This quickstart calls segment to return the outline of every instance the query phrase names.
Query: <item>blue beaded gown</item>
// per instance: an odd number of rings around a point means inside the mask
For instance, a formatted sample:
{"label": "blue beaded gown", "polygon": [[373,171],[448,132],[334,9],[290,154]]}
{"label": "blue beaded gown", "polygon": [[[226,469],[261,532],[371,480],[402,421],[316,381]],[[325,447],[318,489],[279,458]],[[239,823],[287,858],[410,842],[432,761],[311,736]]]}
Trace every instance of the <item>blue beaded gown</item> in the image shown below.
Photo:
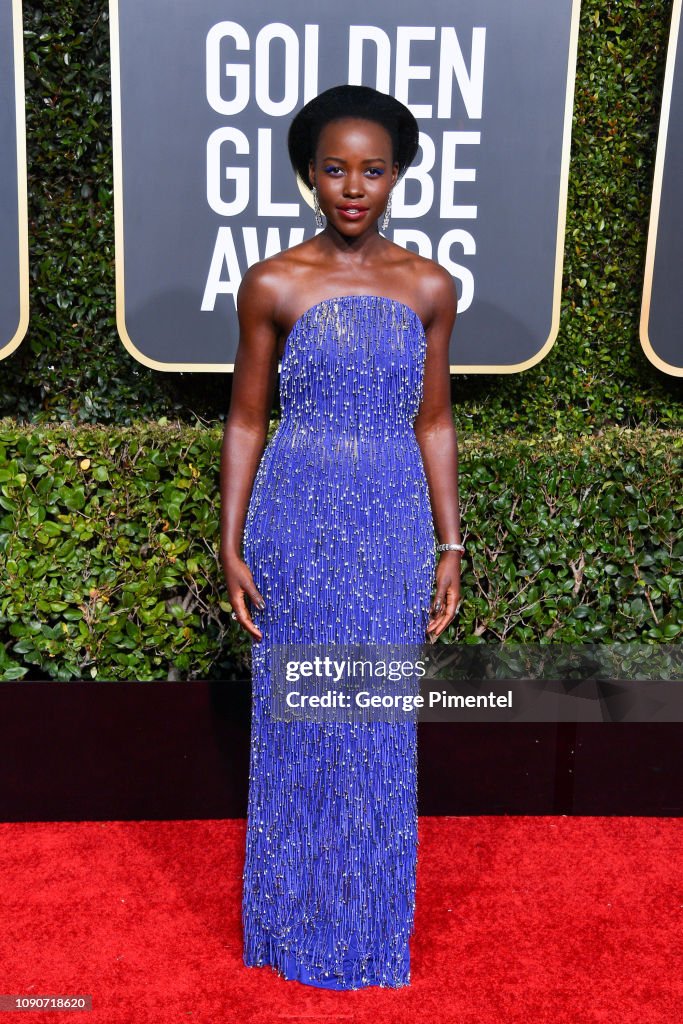
{"label": "blue beaded gown", "polygon": [[243,555],[266,606],[251,613],[264,639],[252,642],[252,714],[247,831],[242,908],[245,965],[270,965],[281,977],[324,988],[399,987],[410,984],[410,939],[414,925],[417,850],[417,755],[415,722],[350,722],[276,721],[268,716],[272,644],[425,643],[436,556],[431,504],[421,455],[413,427],[423,392],[426,335],[417,313],[400,301],[372,295],[350,295],[319,301],[299,318],[286,341],[280,376],[281,421],[257,468],[245,521]]}

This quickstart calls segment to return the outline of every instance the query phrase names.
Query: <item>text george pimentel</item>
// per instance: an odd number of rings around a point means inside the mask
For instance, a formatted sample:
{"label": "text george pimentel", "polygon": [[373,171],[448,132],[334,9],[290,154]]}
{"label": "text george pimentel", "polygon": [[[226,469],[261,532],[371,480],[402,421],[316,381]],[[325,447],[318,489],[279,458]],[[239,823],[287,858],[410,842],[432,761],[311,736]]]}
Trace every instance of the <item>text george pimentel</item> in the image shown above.
{"label": "text george pimentel", "polygon": [[423,694],[374,694],[369,691],[360,691],[352,696],[343,691],[329,690],[321,694],[304,694],[299,691],[289,691],[286,695],[287,706],[291,708],[336,708],[345,709],[354,706],[361,708],[400,708],[405,711],[412,708],[435,707],[453,708],[458,707],[512,707],[512,691],[508,690],[507,694],[494,694],[492,690],[487,694],[474,694],[464,695],[450,694],[445,691],[428,691],[426,702]]}

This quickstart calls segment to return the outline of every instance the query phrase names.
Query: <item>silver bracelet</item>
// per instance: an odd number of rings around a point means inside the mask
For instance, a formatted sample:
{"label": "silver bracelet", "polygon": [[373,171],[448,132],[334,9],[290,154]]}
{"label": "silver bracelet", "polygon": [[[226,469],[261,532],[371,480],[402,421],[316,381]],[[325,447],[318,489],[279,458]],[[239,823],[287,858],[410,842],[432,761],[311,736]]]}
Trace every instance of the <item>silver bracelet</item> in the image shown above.
{"label": "silver bracelet", "polygon": [[462,544],[438,544],[435,550],[440,551],[455,550],[464,553],[466,547]]}

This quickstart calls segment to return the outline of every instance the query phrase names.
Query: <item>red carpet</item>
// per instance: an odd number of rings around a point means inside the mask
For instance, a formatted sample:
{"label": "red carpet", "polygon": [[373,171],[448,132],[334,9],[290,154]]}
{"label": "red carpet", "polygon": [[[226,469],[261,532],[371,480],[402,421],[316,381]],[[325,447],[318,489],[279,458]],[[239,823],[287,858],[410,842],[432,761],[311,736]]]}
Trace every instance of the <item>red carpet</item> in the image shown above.
{"label": "red carpet", "polygon": [[241,875],[245,826],[243,821],[0,824],[0,882],[3,916],[0,929],[0,994],[93,995],[93,1013],[22,1012],[21,1020],[84,1020],[96,1024],[189,1022],[257,1024],[325,1022],[403,1024],[423,1017],[431,1024],[631,1024],[675,1024],[683,1018],[683,824],[675,818],[495,817],[421,818],[416,929],[412,942],[412,985],[405,989],[328,992],[281,980],[268,968],[245,968],[241,960],[240,919]]}

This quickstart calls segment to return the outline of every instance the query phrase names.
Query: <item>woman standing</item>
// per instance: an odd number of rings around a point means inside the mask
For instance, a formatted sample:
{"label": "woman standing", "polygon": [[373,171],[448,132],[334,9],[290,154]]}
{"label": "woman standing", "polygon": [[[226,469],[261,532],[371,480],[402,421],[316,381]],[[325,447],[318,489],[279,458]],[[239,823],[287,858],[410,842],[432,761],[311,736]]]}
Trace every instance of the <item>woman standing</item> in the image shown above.
{"label": "woman standing", "polygon": [[[400,987],[410,981],[409,939],[413,929],[417,843],[416,724],[275,721],[268,715],[273,644],[433,643],[453,619],[459,598],[461,546],[457,482],[457,446],[450,405],[449,342],[456,314],[456,294],[451,276],[440,266],[388,241],[378,230],[389,222],[392,188],[418,152],[418,126],[408,109],[391,97],[362,86],[338,86],[314,98],[296,115],[287,138],[292,165],[312,192],[320,234],[250,268],[238,295],[240,337],[221,463],[221,557],[234,617],[252,637],[253,695],[248,825],[243,897],[244,961],[249,966],[269,964],[286,978],[326,988],[353,989],[369,985]],[[282,417],[276,433],[264,451],[279,358]],[[435,533],[446,549],[438,561],[434,600]]]}

